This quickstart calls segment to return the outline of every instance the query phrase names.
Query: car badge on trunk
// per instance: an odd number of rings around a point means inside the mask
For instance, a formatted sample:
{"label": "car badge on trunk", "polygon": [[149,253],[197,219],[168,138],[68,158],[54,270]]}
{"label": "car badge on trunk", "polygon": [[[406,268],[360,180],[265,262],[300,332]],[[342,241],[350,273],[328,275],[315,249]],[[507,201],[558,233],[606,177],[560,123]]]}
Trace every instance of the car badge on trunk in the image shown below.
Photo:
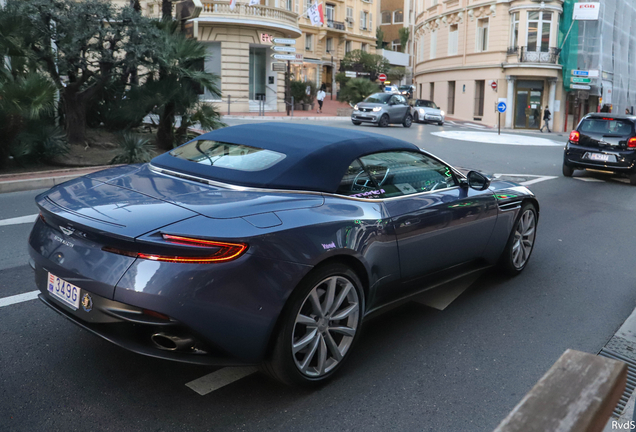
{"label": "car badge on trunk", "polygon": [[82,299],[82,306],[85,312],[89,312],[91,311],[93,307],[93,303],[91,298],[89,294],[84,294],[83,298]]}
{"label": "car badge on trunk", "polygon": [[60,229],[65,235],[70,236],[75,232],[75,229],[69,227],[69,228],[64,227],[60,226],[59,227]]}

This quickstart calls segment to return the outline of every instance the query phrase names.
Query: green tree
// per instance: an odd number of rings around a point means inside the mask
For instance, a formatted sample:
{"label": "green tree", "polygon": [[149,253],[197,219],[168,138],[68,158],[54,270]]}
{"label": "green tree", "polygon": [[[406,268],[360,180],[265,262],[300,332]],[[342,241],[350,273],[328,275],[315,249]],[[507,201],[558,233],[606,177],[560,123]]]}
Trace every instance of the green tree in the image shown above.
{"label": "green tree", "polygon": [[379,92],[379,86],[376,84],[364,78],[351,78],[340,92],[339,100],[353,105],[361,101],[371,94]]}
{"label": "green tree", "polygon": [[379,74],[382,73],[386,73],[390,67],[388,60],[381,55],[371,54],[361,50],[353,50],[345,55],[341,63],[341,70],[347,70],[366,73],[369,73],[369,79],[372,81],[376,81]]}
{"label": "green tree", "polygon": [[158,30],[151,20],[143,17],[131,8],[118,9],[106,0],[86,0],[79,2],[68,0],[8,0],[6,11],[12,16],[17,17],[24,22],[19,32],[22,47],[29,52],[28,58],[34,59],[52,80],[59,91],[64,113],[66,133],[71,143],[83,143],[85,139],[87,109],[90,100],[113,78],[122,75],[122,71],[133,67],[146,66],[146,61],[157,48],[156,43]]}
{"label": "green tree", "polygon": [[406,71],[405,67],[401,66],[397,66],[389,69],[387,73],[387,77],[389,81],[394,82],[400,82],[404,77],[406,73]]}
{"label": "green tree", "polygon": [[376,49],[383,49],[384,43],[384,33],[379,25],[376,29]]}
{"label": "green tree", "polygon": [[399,29],[399,36],[401,47],[400,51],[403,52],[406,50],[410,35],[410,31],[408,27],[404,27]]}

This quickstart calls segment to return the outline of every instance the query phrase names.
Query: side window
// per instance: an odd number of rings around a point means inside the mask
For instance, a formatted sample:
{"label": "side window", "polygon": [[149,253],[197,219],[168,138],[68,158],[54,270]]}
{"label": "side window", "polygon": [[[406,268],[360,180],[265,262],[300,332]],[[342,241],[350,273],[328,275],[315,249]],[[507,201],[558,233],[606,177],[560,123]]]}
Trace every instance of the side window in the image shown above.
{"label": "side window", "polygon": [[383,190],[377,187],[377,183],[369,177],[368,173],[358,160],[355,160],[348,168],[340,184],[336,193],[339,194],[353,197],[364,198],[380,198]]}
{"label": "side window", "polygon": [[376,190],[382,191],[382,197],[393,197],[443,189],[457,186],[457,182],[449,167],[424,154],[413,152],[402,151],[398,152],[387,152],[372,154],[359,159],[366,168],[376,185]]}
{"label": "side window", "polygon": [[406,98],[403,96],[397,96],[398,100],[398,103],[404,105],[408,104],[407,103]]}

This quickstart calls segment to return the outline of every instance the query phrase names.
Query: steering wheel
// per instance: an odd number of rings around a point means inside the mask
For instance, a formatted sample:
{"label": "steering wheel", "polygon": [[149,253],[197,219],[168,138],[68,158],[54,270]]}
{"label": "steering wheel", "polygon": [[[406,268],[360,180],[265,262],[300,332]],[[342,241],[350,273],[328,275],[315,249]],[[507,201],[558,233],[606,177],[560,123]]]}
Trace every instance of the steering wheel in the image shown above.
{"label": "steering wheel", "polygon": [[[354,187],[359,187],[359,188],[368,190],[372,190],[376,187],[373,184],[369,185],[371,181],[370,178],[365,180],[363,184],[358,183],[359,177],[366,171],[362,170],[355,177],[352,183],[351,190],[355,191]],[[390,168],[387,168],[384,176],[380,182],[378,182],[378,186],[382,186],[387,179],[389,174]]]}

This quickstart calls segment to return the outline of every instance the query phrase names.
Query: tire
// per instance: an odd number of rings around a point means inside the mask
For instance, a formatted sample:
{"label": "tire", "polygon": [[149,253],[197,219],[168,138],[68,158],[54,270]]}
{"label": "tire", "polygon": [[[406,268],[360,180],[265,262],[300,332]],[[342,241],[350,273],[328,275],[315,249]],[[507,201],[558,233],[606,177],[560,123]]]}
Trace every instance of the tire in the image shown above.
{"label": "tire", "polygon": [[410,128],[412,124],[413,120],[411,115],[409,114],[407,114],[403,121],[402,125],[406,128]]}
{"label": "tire", "polygon": [[630,185],[636,185],[636,173],[628,176],[630,183]]}
{"label": "tire", "polygon": [[442,122],[438,122],[438,124],[439,126],[443,126],[444,124],[443,120]]}
{"label": "tire", "polygon": [[[264,371],[277,380],[288,385],[309,387],[320,385],[333,377],[347,359],[359,335],[363,313],[363,299],[362,285],[356,273],[346,265],[333,263],[315,269],[296,287],[282,313],[278,334],[274,335],[275,339],[271,356],[263,366]],[[323,310],[329,301],[329,289],[334,291],[329,310],[322,318]],[[341,319],[333,320],[336,314],[342,315]]]}
{"label": "tire", "polygon": [[362,123],[360,121],[356,121],[352,120],[352,123],[357,126],[358,126]]}
{"label": "tire", "polygon": [[564,163],[562,167],[562,170],[563,176],[568,177],[572,177],[573,173],[574,173],[574,169]]}
{"label": "tire", "polygon": [[[535,244],[537,223],[538,220],[536,207],[532,203],[527,203],[522,206],[506,245],[499,261],[500,266],[509,276],[515,276],[521,273],[525,268],[529,260]],[[524,240],[519,243],[520,238]]]}
{"label": "tire", "polygon": [[414,113],[413,117],[413,121],[414,123],[418,123],[419,121],[419,120],[417,112],[415,113]]}
{"label": "tire", "polygon": [[387,127],[389,124],[389,116],[386,114],[383,114],[378,122],[378,126],[381,127]]}

